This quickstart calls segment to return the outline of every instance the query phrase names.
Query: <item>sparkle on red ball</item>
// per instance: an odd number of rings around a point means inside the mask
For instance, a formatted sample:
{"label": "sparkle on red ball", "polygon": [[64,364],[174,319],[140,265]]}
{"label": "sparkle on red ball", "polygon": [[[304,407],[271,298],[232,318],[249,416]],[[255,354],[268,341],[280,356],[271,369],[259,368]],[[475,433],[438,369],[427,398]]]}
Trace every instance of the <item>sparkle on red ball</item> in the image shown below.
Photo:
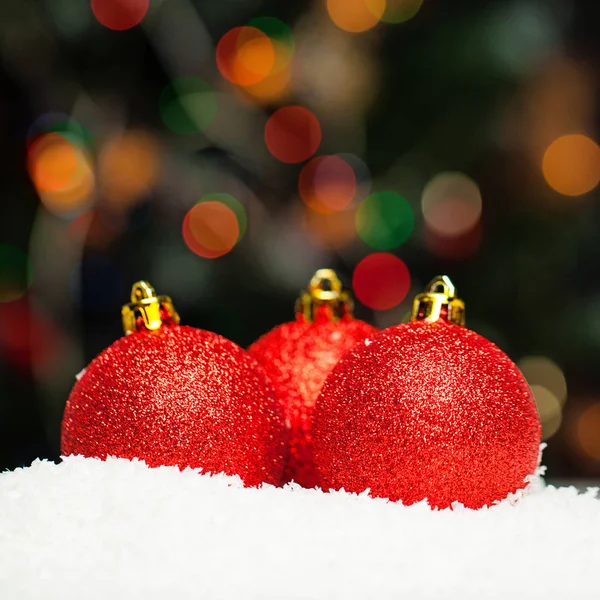
{"label": "sparkle on red ball", "polygon": [[356,267],[353,274],[353,289],[356,296],[364,305],[376,310],[387,310],[399,304],[406,296],[410,288],[410,273],[402,260],[389,253],[374,253],[361,260]]}
{"label": "sparkle on red ball", "polygon": [[94,14],[97,19],[101,24],[110,29],[120,31],[129,29],[139,24],[145,16],[149,7],[149,0],[91,0],[91,7]]}
{"label": "sparkle on red ball", "polygon": [[458,325],[417,321],[387,329],[359,345],[342,359],[325,383],[313,416],[313,440],[315,461],[323,489],[341,489],[358,493],[370,488],[372,495],[410,504],[426,499],[433,507],[444,508],[457,501],[472,509],[493,504],[526,485],[526,477],[534,473],[538,461],[541,427],[532,394],[523,376],[511,360],[496,346],[476,333]]}
{"label": "sparkle on red ball", "polygon": [[282,475],[285,432],[282,410],[275,399],[262,368],[242,349],[229,340],[209,332],[184,326],[164,325],[157,331],[138,331],[118,340],[92,361],[72,391],[65,409],[62,428],[61,450],[64,455],[77,454],[105,459],[108,455],[130,459],[140,458],[150,466],[175,465],[240,476],[247,486],[263,483],[278,484]]}
{"label": "sparkle on red ball", "polygon": [[278,110],[270,116],[265,127],[265,141],[269,150],[274,157],[285,163],[299,163],[311,157],[317,150],[321,142],[322,136],[320,125],[315,115],[306,108],[299,106],[288,106]]}
{"label": "sparkle on red ball", "polygon": [[343,354],[359,342],[376,333],[376,329],[361,320],[347,318],[334,323],[323,315],[312,323],[299,316],[296,321],[280,325],[262,337],[250,347],[249,351],[264,368],[284,409],[286,421],[290,429],[283,483],[294,481],[310,489],[318,484],[312,456],[311,431],[312,415],[316,399],[327,376]]}

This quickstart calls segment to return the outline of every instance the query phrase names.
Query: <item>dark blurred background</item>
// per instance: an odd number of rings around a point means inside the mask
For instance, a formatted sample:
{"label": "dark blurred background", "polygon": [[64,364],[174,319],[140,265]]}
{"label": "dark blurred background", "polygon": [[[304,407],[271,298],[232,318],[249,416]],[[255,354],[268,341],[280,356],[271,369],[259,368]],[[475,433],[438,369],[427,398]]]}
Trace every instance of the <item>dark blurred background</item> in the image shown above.
{"label": "dark blurred background", "polygon": [[95,355],[121,335],[120,310],[135,279],[149,279],[160,293],[171,295],[184,323],[218,332],[245,346],[274,326],[293,317],[294,300],[317,267],[334,267],[357,297],[356,315],[382,327],[403,321],[415,295],[435,274],[448,273],[467,304],[467,325],[498,344],[519,365],[533,388],[548,444],[544,459],[551,480],[600,478],[600,281],[597,277],[600,161],[598,138],[599,2],[566,0],[283,0],[6,0],[0,4],[0,469],[27,465],[36,457],[58,458],[61,413],[76,375]]}

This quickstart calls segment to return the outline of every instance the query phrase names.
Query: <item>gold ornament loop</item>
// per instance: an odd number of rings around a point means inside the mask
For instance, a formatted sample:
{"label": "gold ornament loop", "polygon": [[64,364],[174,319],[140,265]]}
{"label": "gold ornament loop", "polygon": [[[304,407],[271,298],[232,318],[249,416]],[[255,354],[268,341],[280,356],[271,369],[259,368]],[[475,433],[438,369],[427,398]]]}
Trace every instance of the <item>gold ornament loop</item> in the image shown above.
{"label": "gold ornament loop", "polygon": [[122,320],[124,331],[128,334],[138,329],[138,319],[141,317],[144,327],[151,331],[158,330],[163,324],[169,320],[176,324],[179,324],[180,318],[169,296],[157,296],[154,288],[146,281],[139,281],[133,284],[131,292],[130,303],[126,304],[122,307]]}
{"label": "gold ornament loop", "polygon": [[[463,300],[457,297],[455,287],[447,275],[442,275],[434,278],[427,287],[426,291],[416,296],[413,302],[411,321],[415,321],[424,320],[428,322],[434,322],[442,320],[461,326],[465,326],[465,305]],[[442,316],[442,310],[446,308],[446,314]]]}
{"label": "gold ornament loop", "polygon": [[318,311],[323,307],[330,309],[328,315],[331,320],[336,321],[345,316],[351,316],[353,311],[353,302],[349,292],[343,290],[342,282],[333,269],[318,269],[310,281],[306,290],[302,292],[296,303],[295,311],[297,315],[302,315],[308,322],[313,322]]}

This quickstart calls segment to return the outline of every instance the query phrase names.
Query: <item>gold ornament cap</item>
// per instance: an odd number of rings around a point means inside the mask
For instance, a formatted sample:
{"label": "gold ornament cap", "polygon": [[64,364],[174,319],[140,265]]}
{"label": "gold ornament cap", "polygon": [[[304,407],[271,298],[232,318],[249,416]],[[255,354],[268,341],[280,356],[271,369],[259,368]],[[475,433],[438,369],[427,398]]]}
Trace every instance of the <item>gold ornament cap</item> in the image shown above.
{"label": "gold ornament cap", "polygon": [[324,307],[329,309],[328,315],[331,320],[336,321],[346,316],[352,316],[353,308],[353,302],[350,293],[344,290],[341,281],[334,270],[325,268],[317,270],[310,281],[306,290],[302,292],[296,303],[295,315],[302,315],[308,322],[313,322],[320,309]]}
{"label": "gold ornament cap", "polygon": [[[427,287],[426,291],[416,296],[413,302],[411,321],[420,321],[435,322],[442,320],[461,326],[465,326],[465,305],[462,299],[457,297],[455,287],[447,275],[442,275],[434,278]],[[443,308],[447,313],[442,315]]]}
{"label": "gold ornament cap", "polygon": [[148,330],[153,331],[157,330],[165,323],[170,321],[178,325],[180,321],[180,317],[175,309],[170,297],[166,296],[157,296],[154,288],[146,281],[137,281],[132,287],[130,303],[124,305],[121,312],[124,331],[128,334],[138,329],[138,321],[141,316],[144,327]]}

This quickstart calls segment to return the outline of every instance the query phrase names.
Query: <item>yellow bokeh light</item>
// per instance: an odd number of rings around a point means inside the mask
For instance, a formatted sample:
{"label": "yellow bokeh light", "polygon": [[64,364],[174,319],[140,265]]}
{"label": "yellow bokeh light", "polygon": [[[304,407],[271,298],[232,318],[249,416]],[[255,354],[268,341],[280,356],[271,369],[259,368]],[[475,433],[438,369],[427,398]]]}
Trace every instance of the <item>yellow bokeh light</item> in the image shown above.
{"label": "yellow bokeh light", "polygon": [[538,385],[543,387],[552,392],[563,405],[567,397],[567,383],[563,372],[559,366],[548,357],[540,356],[528,356],[519,361],[518,366],[530,386]]}
{"label": "yellow bokeh light", "polygon": [[381,20],[386,8],[386,0],[327,0],[327,8],[330,18],[339,28],[349,32],[359,33],[368,30],[376,26]]}
{"label": "yellow bokeh light", "polygon": [[586,193],[595,188],[600,180],[600,147],[586,135],[576,134],[559,137],[548,147],[544,155],[542,165],[543,174],[549,186],[562,195],[571,196],[578,196]]}
{"label": "yellow bokeh light", "polygon": [[562,407],[560,402],[556,396],[549,390],[542,386],[536,385],[532,385],[531,390],[533,394],[542,426],[542,437],[545,441],[557,432],[562,422]]}

